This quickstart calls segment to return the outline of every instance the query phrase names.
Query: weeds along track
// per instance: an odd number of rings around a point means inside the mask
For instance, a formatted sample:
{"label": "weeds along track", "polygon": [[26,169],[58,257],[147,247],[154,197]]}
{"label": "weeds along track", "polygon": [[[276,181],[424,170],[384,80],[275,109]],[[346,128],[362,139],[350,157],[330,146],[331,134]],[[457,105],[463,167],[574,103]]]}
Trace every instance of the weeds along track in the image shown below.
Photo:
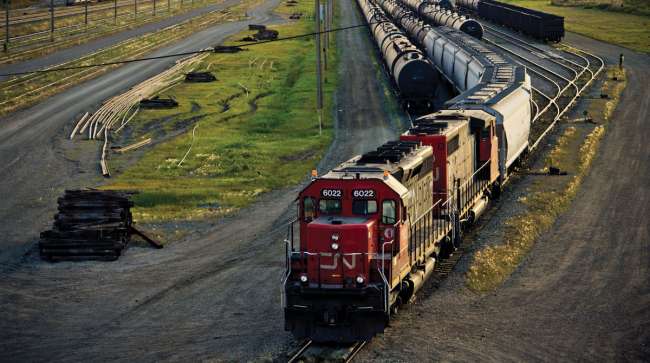
{"label": "weeds along track", "polygon": [[516,63],[526,67],[532,79],[533,101],[535,111],[532,123],[530,139],[531,149],[535,149],[562,116],[569,111],[578,98],[604,68],[604,62],[601,58],[568,45],[562,44],[553,52],[531,44],[526,40],[484,24],[486,32],[483,40],[508,54]]}

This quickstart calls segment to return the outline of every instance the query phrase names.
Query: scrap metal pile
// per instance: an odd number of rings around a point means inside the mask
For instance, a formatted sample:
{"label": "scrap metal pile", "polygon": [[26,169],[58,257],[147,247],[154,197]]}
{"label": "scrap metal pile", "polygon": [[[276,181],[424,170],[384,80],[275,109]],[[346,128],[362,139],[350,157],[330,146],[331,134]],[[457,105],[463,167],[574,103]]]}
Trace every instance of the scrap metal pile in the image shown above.
{"label": "scrap metal pile", "polygon": [[130,209],[134,203],[129,200],[130,194],[125,192],[92,190],[67,190],[64,196],[58,199],[58,209],[52,229],[41,233],[41,239],[39,243],[40,254],[42,258],[50,261],[69,260],[116,260],[128,245],[132,231],[132,217]]}

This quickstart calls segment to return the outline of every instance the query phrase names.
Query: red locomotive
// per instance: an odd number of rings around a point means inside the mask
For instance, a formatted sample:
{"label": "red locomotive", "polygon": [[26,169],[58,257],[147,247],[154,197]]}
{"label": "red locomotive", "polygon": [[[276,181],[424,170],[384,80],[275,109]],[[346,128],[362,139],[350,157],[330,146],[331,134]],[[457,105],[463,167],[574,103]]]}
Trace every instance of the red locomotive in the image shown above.
{"label": "red locomotive", "polygon": [[384,330],[393,309],[410,299],[433,270],[435,260],[452,252],[459,237],[460,225],[464,219],[473,219],[486,205],[485,193],[498,176],[494,117],[481,120],[458,113],[425,117],[398,141],[388,142],[376,150],[351,159],[321,177],[315,178],[299,195],[299,242],[289,239],[288,268],[285,284],[285,306],[286,328],[300,338],[306,337],[318,341],[346,341],[365,340]]}
{"label": "red locomotive", "polygon": [[[454,29],[425,27],[414,14],[398,17],[403,27],[410,30],[440,73],[461,93],[446,103],[444,109],[416,120],[414,125],[396,141],[387,142],[376,150],[353,158],[320,177],[316,177],[298,196],[299,214],[297,222],[299,238],[293,237],[294,223],[290,227],[290,235],[287,239],[287,269],[283,284],[284,292],[285,328],[299,338],[308,338],[317,341],[353,341],[366,340],[383,331],[395,309],[410,299],[432,272],[436,261],[449,255],[459,243],[462,226],[475,220],[485,209],[492,192],[501,188],[509,169],[526,151],[531,123],[531,89],[530,80],[523,67],[519,67],[470,36]],[[361,11],[369,11],[377,7],[365,6]]]}

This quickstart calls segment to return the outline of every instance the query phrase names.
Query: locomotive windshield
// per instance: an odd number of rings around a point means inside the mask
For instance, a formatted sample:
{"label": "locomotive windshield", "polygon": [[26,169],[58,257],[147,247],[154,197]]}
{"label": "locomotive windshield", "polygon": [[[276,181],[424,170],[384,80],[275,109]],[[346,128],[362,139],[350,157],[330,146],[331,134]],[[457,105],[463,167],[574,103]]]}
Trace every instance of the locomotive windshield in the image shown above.
{"label": "locomotive windshield", "polygon": [[373,214],[377,212],[377,204],[376,200],[360,200],[354,199],[352,205],[352,210],[353,214],[358,215],[369,215]]}
{"label": "locomotive windshield", "polygon": [[319,204],[319,209],[320,213],[325,214],[340,214],[341,210],[341,200],[339,199],[320,199]]}
{"label": "locomotive windshield", "polygon": [[396,212],[395,201],[391,200],[384,200],[382,204],[382,223],[385,224],[395,224],[397,220],[396,216]]}

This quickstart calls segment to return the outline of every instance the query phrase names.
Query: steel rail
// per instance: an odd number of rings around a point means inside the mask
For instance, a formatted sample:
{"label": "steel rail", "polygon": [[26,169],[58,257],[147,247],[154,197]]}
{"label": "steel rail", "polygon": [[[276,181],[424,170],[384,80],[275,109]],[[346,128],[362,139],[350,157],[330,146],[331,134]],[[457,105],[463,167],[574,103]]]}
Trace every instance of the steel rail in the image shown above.
{"label": "steel rail", "polygon": [[570,107],[575,100],[593,81],[602,71],[604,68],[605,63],[603,59],[593,54],[577,48],[571,46],[567,44],[563,44],[566,46],[579,52],[581,52],[597,59],[601,64],[597,71],[595,73],[585,84],[575,96],[571,102],[567,106],[553,121],[544,131],[530,148],[530,150],[534,150],[538,146],[541,141],[552,129],[560,118]]}
{"label": "steel rail", "polygon": [[311,346],[312,342],[312,340],[306,340],[295,354],[288,359],[287,363],[292,363],[297,362],[305,351]]}
{"label": "steel rail", "polygon": [[[588,59],[577,54],[570,52],[568,53],[574,54],[585,61],[587,65],[581,65],[572,61],[566,57],[556,56],[541,48],[532,45],[507,33],[496,30],[494,28],[487,26],[491,33],[497,33],[503,35],[496,35],[502,39],[508,38],[518,43],[521,48],[524,48],[538,52],[548,56],[549,61],[563,68],[571,70],[574,74],[574,86],[577,87],[576,83],[585,72],[591,73],[590,80],[594,78],[594,72],[589,68],[591,64]],[[560,59],[573,65],[580,68],[580,72],[579,73],[575,70],[567,66],[556,60],[556,59]],[[579,94],[585,87],[583,86],[581,90],[576,90]]]}
{"label": "steel rail", "polygon": [[[61,36],[66,34],[66,31],[83,28],[85,33],[86,28],[95,28],[102,23],[107,24],[111,24],[115,18],[119,19],[126,17],[132,18],[134,14],[133,12],[123,12],[116,17],[110,16],[108,20],[100,19],[90,19],[89,23],[96,23],[92,27],[86,26],[86,24],[82,22],[81,23],[62,26],[58,26],[54,31],[54,34]],[[51,30],[47,29],[47,30],[38,31],[27,34],[24,34],[10,37],[10,42],[18,40],[27,39],[31,40],[38,39],[38,35],[50,37]],[[171,11],[168,11],[167,8],[160,9],[155,16],[148,19],[153,19],[158,18],[158,16],[169,12],[171,15]]]}
{"label": "steel rail", "polygon": [[[132,8],[132,2],[125,2],[115,8],[114,6],[109,6],[104,9],[96,9],[87,13],[91,16],[93,12],[109,11],[114,9],[118,9],[117,16],[111,16],[104,18],[89,19],[89,23],[79,22],[81,23],[56,27],[53,33],[60,37],[70,34],[74,34],[78,37],[83,37],[88,30],[108,25],[113,25],[112,31],[131,26],[138,23],[136,21],[121,25],[114,25],[114,19],[133,18],[136,14],[149,15],[153,14],[151,0],[143,0],[141,11],[136,12],[128,10]],[[13,48],[25,47],[33,44],[37,44],[41,41],[50,39],[52,31],[49,29],[33,32],[26,34],[17,35],[9,37],[9,44],[14,43]],[[149,18],[144,18],[146,24],[151,20],[159,19],[159,15],[168,16],[174,13],[175,9],[184,9],[184,1],[172,0],[170,8],[164,7],[160,8],[155,15]],[[50,18],[43,19],[22,23],[10,23],[10,27],[46,21]],[[62,19],[67,17],[84,15],[84,12],[72,14],[66,14],[62,16],[55,16],[55,19]],[[0,24],[0,29],[4,29],[4,24]],[[4,38],[0,43],[5,44]],[[181,3],[178,7],[173,5]],[[126,7],[127,11],[123,11]]]}
{"label": "steel rail", "polygon": [[367,343],[367,341],[362,341],[357,343],[356,343],[354,347],[348,356],[345,360],[346,363],[347,363],[351,362],[358,353]]}
{"label": "steel rail", "polygon": [[[9,26],[16,26],[30,24],[38,22],[49,21],[50,19],[50,14],[49,9],[36,13],[25,15],[14,16],[12,21],[11,15]],[[72,8],[56,9],[55,14],[55,19],[64,19],[69,17],[86,15],[86,12],[83,7],[79,8],[76,7]],[[103,11],[110,11],[115,9],[115,5],[111,3],[104,3],[91,6],[90,5],[87,14],[90,14]],[[153,8],[153,0],[139,0],[138,9],[141,9],[140,5],[143,5],[142,9],[146,9]],[[126,7],[133,8],[133,1],[121,1],[117,6],[117,8],[122,8]],[[0,29],[6,28],[4,23],[0,25]],[[178,0],[171,2],[171,4],[179,2]]]}
{"label": "steel rail", "polygon": [[[552,97],[538,89],[533,87],[533,90],[537,92],[542,95],[550,101],[545,108],[536,115],[532,122],[536,121],[540,117],[547,111],[551,104],[555,104],[556,108],[558,108],[558,114],[559,112],[559,106],[557,103],[557,101],[562,94],[567,88],[569,84],[563,88],[560,84],[546,75],[539,71],[531,67],[526,67],[527,70],[538,75],[541,78],[547,82],[552,84],[558,90]],[[483,40],[507,52],[512,53],[516,55],[517,54],[485,38]],[[547,70],[542,66],[537,65],[532,62],[528,62],[535,66],[549,73],[554,74],[553,72]],[[516,62],[522,65],[522,62]]]}
{"label": "steel rail", "polygon": [[[561,79],[563,81],[567,82],[566,86],[562,87],[561,88],[559,84],[537,70],[530,67],[526,67],[527,69],[545,79],[555,84],[558,89],[558,93],[552,98],[553,102],[557,103],[560,97],[562,97],[567,90],[568,90],[570,86],[574,86],[577,95],[579,89],[575,83],[571,81],[551,70],[530,60],[524,56],[520,55],[515,52],[504,47],[484,37],[483,39],[487,42],[507,52],[512,54],[516,57],[522,59],[526,63],[532,64],[533,66],[538,68]],[[556,114],[555,118],[561,117],[563,112],[561,111]],[[574,97],[569,103],[566,107],[570,106],[576,97]],[[526,65],[521,62],[517,62],[523,65]],[[538,116],[542,116],[541,112]]]}
{"label": "steel rail", "polygon": [[[568,52],[586,60],[586,65],[582,66],[582,71],[571,81],[551,70],[531,60],[484,37],[484,40],[526,62],[530,63],[546,72],[555,76],[569,83],[552,99],[556,101],[566,92],[571,85],[575,88],[575,93],[569,102],[561,110],[556,102],[555,103],[557,110],[556,114],[549,125],[535,141],[529,149],[531,151],[537,148],[540,143],[544,138],[553,128],[557,122],[571,107],[582,93],[593,81],[600,73],[604,67],[604,61],[599,57],[566,44],[562,44],[568,48],[575,50],[575,52]],[[519,48],[535,49],[548,56],[548,52],[540,48],[533,46],[514,36],[508,35],[509,39],[515,39],[518,44],[525,44],[525,46]],[[590,68],[591,62],[584,57],[580,56],[577,52],[581,52],[597,59],[601,64],[594,73]],[[578,79],[588,70],[591,75],[582,87],[577,86]],[[549,57],[550,61],[566,68],[567,67],[552,59],[554,57]],[[541,73],[529,67],[526,68],[541,76]],[[541,117],[542,113],[536,115],[536,117]],[[514,42],[510,43],[517,46]]]}
{"label": "steel rail", "polygon": [[[299,362],[305,353],[310,348],[319,345],[313,343],[313,341],[308,339],[301,344],[299,349],[286,361],[289,363],[294,363]],[[347,348],[339,348],[342,349],[349,349],[349,352],[342,358],[343,362],[348,363],[352,361],[356,356],[366,345],[368,341],[357,341],[351,346]],[[331,357],[324,356],[326,357],[319,357],[326,361]],[[327,349],[325,354],[330,353],[335,350]]]}
{"label": "steel rail", "polygon": [[[520,39],[515,36],[499,30],[495,28],[485,24],[483,24],[484,28],[508,38],[529,49],[539,52],[547,54],[550,56],[549,60],[553,61],[558,58],[563,60],[566,62],[581,68],[586,68],[590,72],[593,77],[594,71],[590,70],[591,62],[587,58],[579,54],[571,52],[568,52],[583,60],[585,63],[585,65],[578,64],[570,59],[561,56],[557,57],[551,54],[546,50],[537,46],[531,44]],[[564,44],[562,45],[569,47],[568,45]],[[561,65],[558,61],[557,64]]]}
{"label": "steel rail", "polygon": [[557,57],[551,54],[546,50],[530,44],[507,33],[487,25],[482,25],[487,29],[490,34],[494,35],[503,39],[507,38],[515,42],[521,47],[526,48],[530,50],[535,52],[542,53],[549,56],[548,60],[574,73],[577,78],[578,74],[576,70],[556,60],[558,58],[563,60],[583,70],[586,66],[581,65],[574,62],[566,58],[561,56]]}

